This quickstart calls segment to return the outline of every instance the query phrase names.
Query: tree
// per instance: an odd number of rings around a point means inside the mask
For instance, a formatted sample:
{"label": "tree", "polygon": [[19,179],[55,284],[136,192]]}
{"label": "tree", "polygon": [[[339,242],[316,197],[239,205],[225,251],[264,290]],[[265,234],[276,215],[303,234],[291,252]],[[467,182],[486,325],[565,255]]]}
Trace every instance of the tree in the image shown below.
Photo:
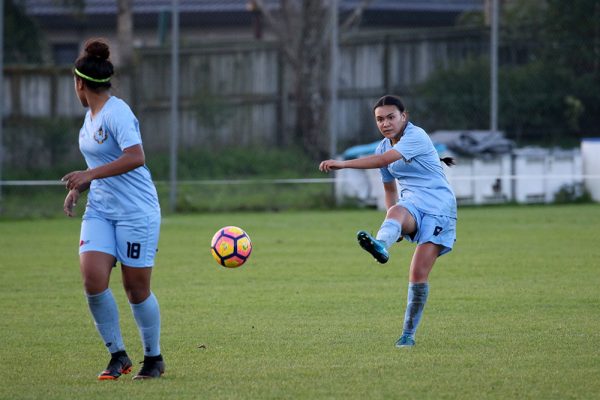
{"label": "tree", "polygon": [[[250,10],[257,10],[261,12],[267,24],[275,34],[281,46],[281,50],[292,69],[295,77],[294,88],[296,117],[295,136],[298,141],[313,158],[318,159],[327,154],[327,138],[323,134],[327,129],[327,97],[329,72],[331,57],[329,46],[331,38],[331,1],[313,0],[279,0],[279,7],[275,10],[269,8],[264,0],[250,0]],[[347,29],[359,19],[364,9],[372,0],[363,0],[347,17],[341,25],[343,29]]]}
{"label": "tree", "polygon": [[[501,19],[501,67],[499,73],[500,128],[520,144],[531,143],[546,145],[575,144],[582,136],[597,135],[600,122],[600,70],[600,2],[596,0],[583,0],[567,3],[556,0],[525,0],[518,2],[511,2],[504,5]],[[418,88],[420,120],[429,124],[428,129],[481,129],[487,125],[489,90],[489,66],[486,58],[454,68],[432,74],[429,80]],[[468,21],[483,23],[483,18],[475,19],[471,14]]]}
{"label": "tree", "polygon": [[594,74],[596,79],[600,80],[600,0],[579,0],[572,2],[567,2],[556,0],[547,0],[547,10],[544,23],[544,38],[548,44],[546,48],[546,57],[567,68],[577,74]]}
{"label": "tree", "polygon": [[600,0],[578,0],[570,3],[558,0],[526,0],[534,8],[530,14],[537,16],[529,26],[531,30],[539,31],[539,58],[546,68],[558,71],[564,78],[564,95],[560,100],[563,118],[568,122],[569,128],[567,132],[574,138],[597,133],[600,122],[600,103],[598,95],[600,91]]}
{"label": "tree", "polygon": [[42,50],[43,36],[41,31],[35,22],[29,17],[26,14],[20,5],[14,0],[6,0],[4,7],[4,28],[5,32],[4,37],[4,59],[6,64],[17,63],[38,63],[42,62]]}
{"label": "tree", "polygon": [[131,65],[133,53],[133,23],[132,4],[132,0],[118,0],[117,32],[118,48],[120,61],[121,65],[127,67]]}

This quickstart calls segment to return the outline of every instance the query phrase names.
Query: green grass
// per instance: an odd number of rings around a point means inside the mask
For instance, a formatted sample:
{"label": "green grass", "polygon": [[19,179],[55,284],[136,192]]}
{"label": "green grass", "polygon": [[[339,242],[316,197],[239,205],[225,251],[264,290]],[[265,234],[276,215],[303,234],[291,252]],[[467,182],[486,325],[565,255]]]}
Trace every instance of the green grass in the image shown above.
{"label": "green grass", "polygon": [[[396,349],[393,345],[401,330],[407,283],[407,270],[414,244],[402,243],[392,249],[390,264],[378,265],[354,243],[357,229],[377,230],[383,213],[369,210],[354,211],[209,214],[164,217],[153,287],[162,308],[162,347],[168,369],[162,380],[135,383],[127,376],[116,382],[98,382],[94,378],[109,360],[87,310],[79,275],[77,251],[79,219],[60,219],[0,222],[0,315],[2,375],[0,389],[1,399],[105,399],[109,398],[172,399],[235,399],[326,398],[349,399],[407,398],[434,399],[590,399],[600,394],[600,297],[597,290],[600,285],[600,205],[460,208],[456,250],[440,258],[432,272],[430,296],[414,349]],[[254,249],[248,264],[234,271],[219,267],[210,256],[208,246],[211,236],[221,225],[241,225],[252,237]],[[111,284],[120,307],[123,333],[128,350],[135,361],[143,359],[138,334],[120,284],[120,276],[116,270]]]}

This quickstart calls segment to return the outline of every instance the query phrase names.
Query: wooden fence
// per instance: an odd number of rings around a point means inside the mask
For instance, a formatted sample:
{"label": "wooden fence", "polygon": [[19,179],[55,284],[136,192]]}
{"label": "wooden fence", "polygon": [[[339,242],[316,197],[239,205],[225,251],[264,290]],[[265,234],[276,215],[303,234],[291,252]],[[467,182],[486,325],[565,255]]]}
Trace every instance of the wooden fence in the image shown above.
{"label": "wooden fence", "polygon": [[[293,75],[276,43],[261,41],[230,43],[210,43],[181,48],[180,63],[180,143],[182,147],[257,144],[264,146],[284,146],[290,142],[294,121]],[[423,81],[434,71],[486,53],[488,49],[486,33],[480,30],[454,29],[383,31],[358,34],[341,40],[338,79],[339,85],[337,118],[339,146],[374,141],[377,137],[370,110],[372,103],[384,93],[409,94],[413,85]],[[128,100],[140,121],[146,151],[165,151],[169,145],[171,69],[169,48],[137,49],[135,69],[116,76],[113,94]],[[10,67],[5,70],[5,120],[9,135],[27,120],[50,118],[80,119],[84,112],[73,91],[72,71],[68,68]]]}

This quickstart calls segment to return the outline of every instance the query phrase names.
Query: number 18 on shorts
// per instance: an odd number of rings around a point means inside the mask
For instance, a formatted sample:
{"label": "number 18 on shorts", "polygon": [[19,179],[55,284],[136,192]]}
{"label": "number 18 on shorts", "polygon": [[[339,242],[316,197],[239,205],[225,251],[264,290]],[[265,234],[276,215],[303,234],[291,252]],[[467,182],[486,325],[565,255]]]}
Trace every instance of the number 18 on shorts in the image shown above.
{"label": "number 18 on shorts", "polygon": [[88,210],[83,217],[81,229],[79,254],[89,251],[97,251],[113,255],[122,265],[133,267],[153,267],[158,244],[160,225],[160,215],[117,221],[104,218],[92,210]]}

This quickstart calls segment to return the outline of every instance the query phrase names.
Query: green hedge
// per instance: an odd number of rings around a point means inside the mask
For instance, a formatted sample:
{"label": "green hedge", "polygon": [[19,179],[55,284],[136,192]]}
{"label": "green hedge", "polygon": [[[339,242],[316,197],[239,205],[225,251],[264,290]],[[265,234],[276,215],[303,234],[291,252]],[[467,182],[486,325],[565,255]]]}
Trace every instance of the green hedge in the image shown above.
{"label": "green hedge", "polygon": [[[293,149],[280,149],[270,150],[251,148],[232,148],[228,149],[183,151],[179,154],[177,195],[176,208],[178,212],[222,212],[238,210],[277,210],[329,208],[334,204],[332,185],[327,183],[273,183],[273,179],[320,178],[330,177],[319,172],[316,164],[300,151]],[[0,217],[15,218],[57,217],[62,215],[62,205],[66,191],[62,185],[45,186],[6,186],[2,188]],[[5,174],[5,179],[42,180],[57,180],[70,170],[86,168],[82,161],[78,163],[69,162],[42,168],[29,167],[23,168],[13,168]],[[163,153],[147,156],[147,163],[156,181],[162,208],[167,213],[169,209],[169,157]],[[85,197],[78,206],[80,215],[85,204]],[[241,180],[241,183],[227,183],[222,180]]]}

